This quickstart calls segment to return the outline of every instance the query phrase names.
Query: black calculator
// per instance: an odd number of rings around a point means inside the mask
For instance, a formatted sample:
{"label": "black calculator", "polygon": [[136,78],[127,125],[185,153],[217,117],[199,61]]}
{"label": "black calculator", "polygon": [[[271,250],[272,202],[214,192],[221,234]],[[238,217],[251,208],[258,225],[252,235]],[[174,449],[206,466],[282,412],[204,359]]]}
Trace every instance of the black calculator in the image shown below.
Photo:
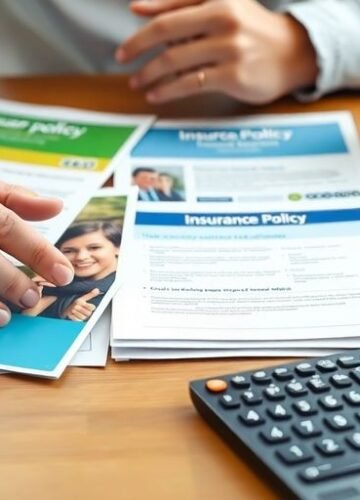
{"label": "black calculator", "polygon": [[215,430],[240,454],[254,460],[258,471],[266,472],[273,484],[284,488],[286,492],[281,498],[328,500],[360,499],[360,350],[352,350],[339,354],[282,365],[262,370],[233,373],[190,382],[191,398],[198,411]]}

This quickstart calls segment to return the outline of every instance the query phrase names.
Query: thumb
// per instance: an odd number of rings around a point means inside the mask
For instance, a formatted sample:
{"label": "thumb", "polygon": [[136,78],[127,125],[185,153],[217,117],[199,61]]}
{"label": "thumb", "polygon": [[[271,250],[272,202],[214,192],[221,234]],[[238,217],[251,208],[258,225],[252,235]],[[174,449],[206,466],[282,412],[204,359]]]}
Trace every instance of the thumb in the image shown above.
{"label": "thumb", "polygon": [[100,295],[101,293],[101,292],[97,287],[81,297],[82,300],[87,302],[96,297]]}

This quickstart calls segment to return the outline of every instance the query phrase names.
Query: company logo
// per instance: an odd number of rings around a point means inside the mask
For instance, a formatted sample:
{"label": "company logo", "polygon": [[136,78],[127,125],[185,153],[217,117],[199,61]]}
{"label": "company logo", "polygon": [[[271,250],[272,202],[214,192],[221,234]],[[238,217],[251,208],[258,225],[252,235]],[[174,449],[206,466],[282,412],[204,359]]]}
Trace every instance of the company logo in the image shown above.
{"label": "company logo", "polygon": [[299,193],[290,193],[287,198],[291,201],[299,201],[304,198],[310,200],[324,200],[336,198],[347,198],[360,197],[360,190],[351,190],[347,191],[321,192],[307,193],[303,195]]}
{"label": "company logo", "polygon": [[291,201],[299,201],[304,197],[299,193],[291,193],[288,195],[288,199]]}

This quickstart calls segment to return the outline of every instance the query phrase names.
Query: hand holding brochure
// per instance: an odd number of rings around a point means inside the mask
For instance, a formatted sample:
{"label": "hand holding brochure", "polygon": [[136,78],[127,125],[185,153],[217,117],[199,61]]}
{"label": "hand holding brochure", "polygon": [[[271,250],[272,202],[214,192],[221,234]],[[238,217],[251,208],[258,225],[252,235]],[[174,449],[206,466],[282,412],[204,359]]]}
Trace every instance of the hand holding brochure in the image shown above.
{"label": "hand holding brochure", "polygon": [[[116,276],[126,198],[118,195],[113,191],[106,190],[93,197],[76,219],[67,229],[57,242],[57,246],[73,265],[75,273],[74,282],[64,287],[56,287],[44,281],[41,276],[29,274],[37,284],[42,297],[36,307],[26,310],[14,310],[10,324],[1,329],[0,342],[0,369],[4,370],[55,378],[60,376],[99,319],[112,298],[117,288]],[[28,269],[23,270],[30,273]]]}

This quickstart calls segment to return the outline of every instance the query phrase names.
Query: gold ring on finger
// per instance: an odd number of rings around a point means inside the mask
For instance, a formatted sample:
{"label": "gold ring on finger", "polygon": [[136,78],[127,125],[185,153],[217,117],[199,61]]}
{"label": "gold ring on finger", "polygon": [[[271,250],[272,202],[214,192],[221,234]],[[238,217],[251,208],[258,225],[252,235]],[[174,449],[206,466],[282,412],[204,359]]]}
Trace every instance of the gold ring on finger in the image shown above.
{"label": "gold ring on finger", "polygon": [[199,88],[202,89],[205,87],[206,81],[206,75],[204,71],[202,70],[201,70],[197,72],[197,80]]}

